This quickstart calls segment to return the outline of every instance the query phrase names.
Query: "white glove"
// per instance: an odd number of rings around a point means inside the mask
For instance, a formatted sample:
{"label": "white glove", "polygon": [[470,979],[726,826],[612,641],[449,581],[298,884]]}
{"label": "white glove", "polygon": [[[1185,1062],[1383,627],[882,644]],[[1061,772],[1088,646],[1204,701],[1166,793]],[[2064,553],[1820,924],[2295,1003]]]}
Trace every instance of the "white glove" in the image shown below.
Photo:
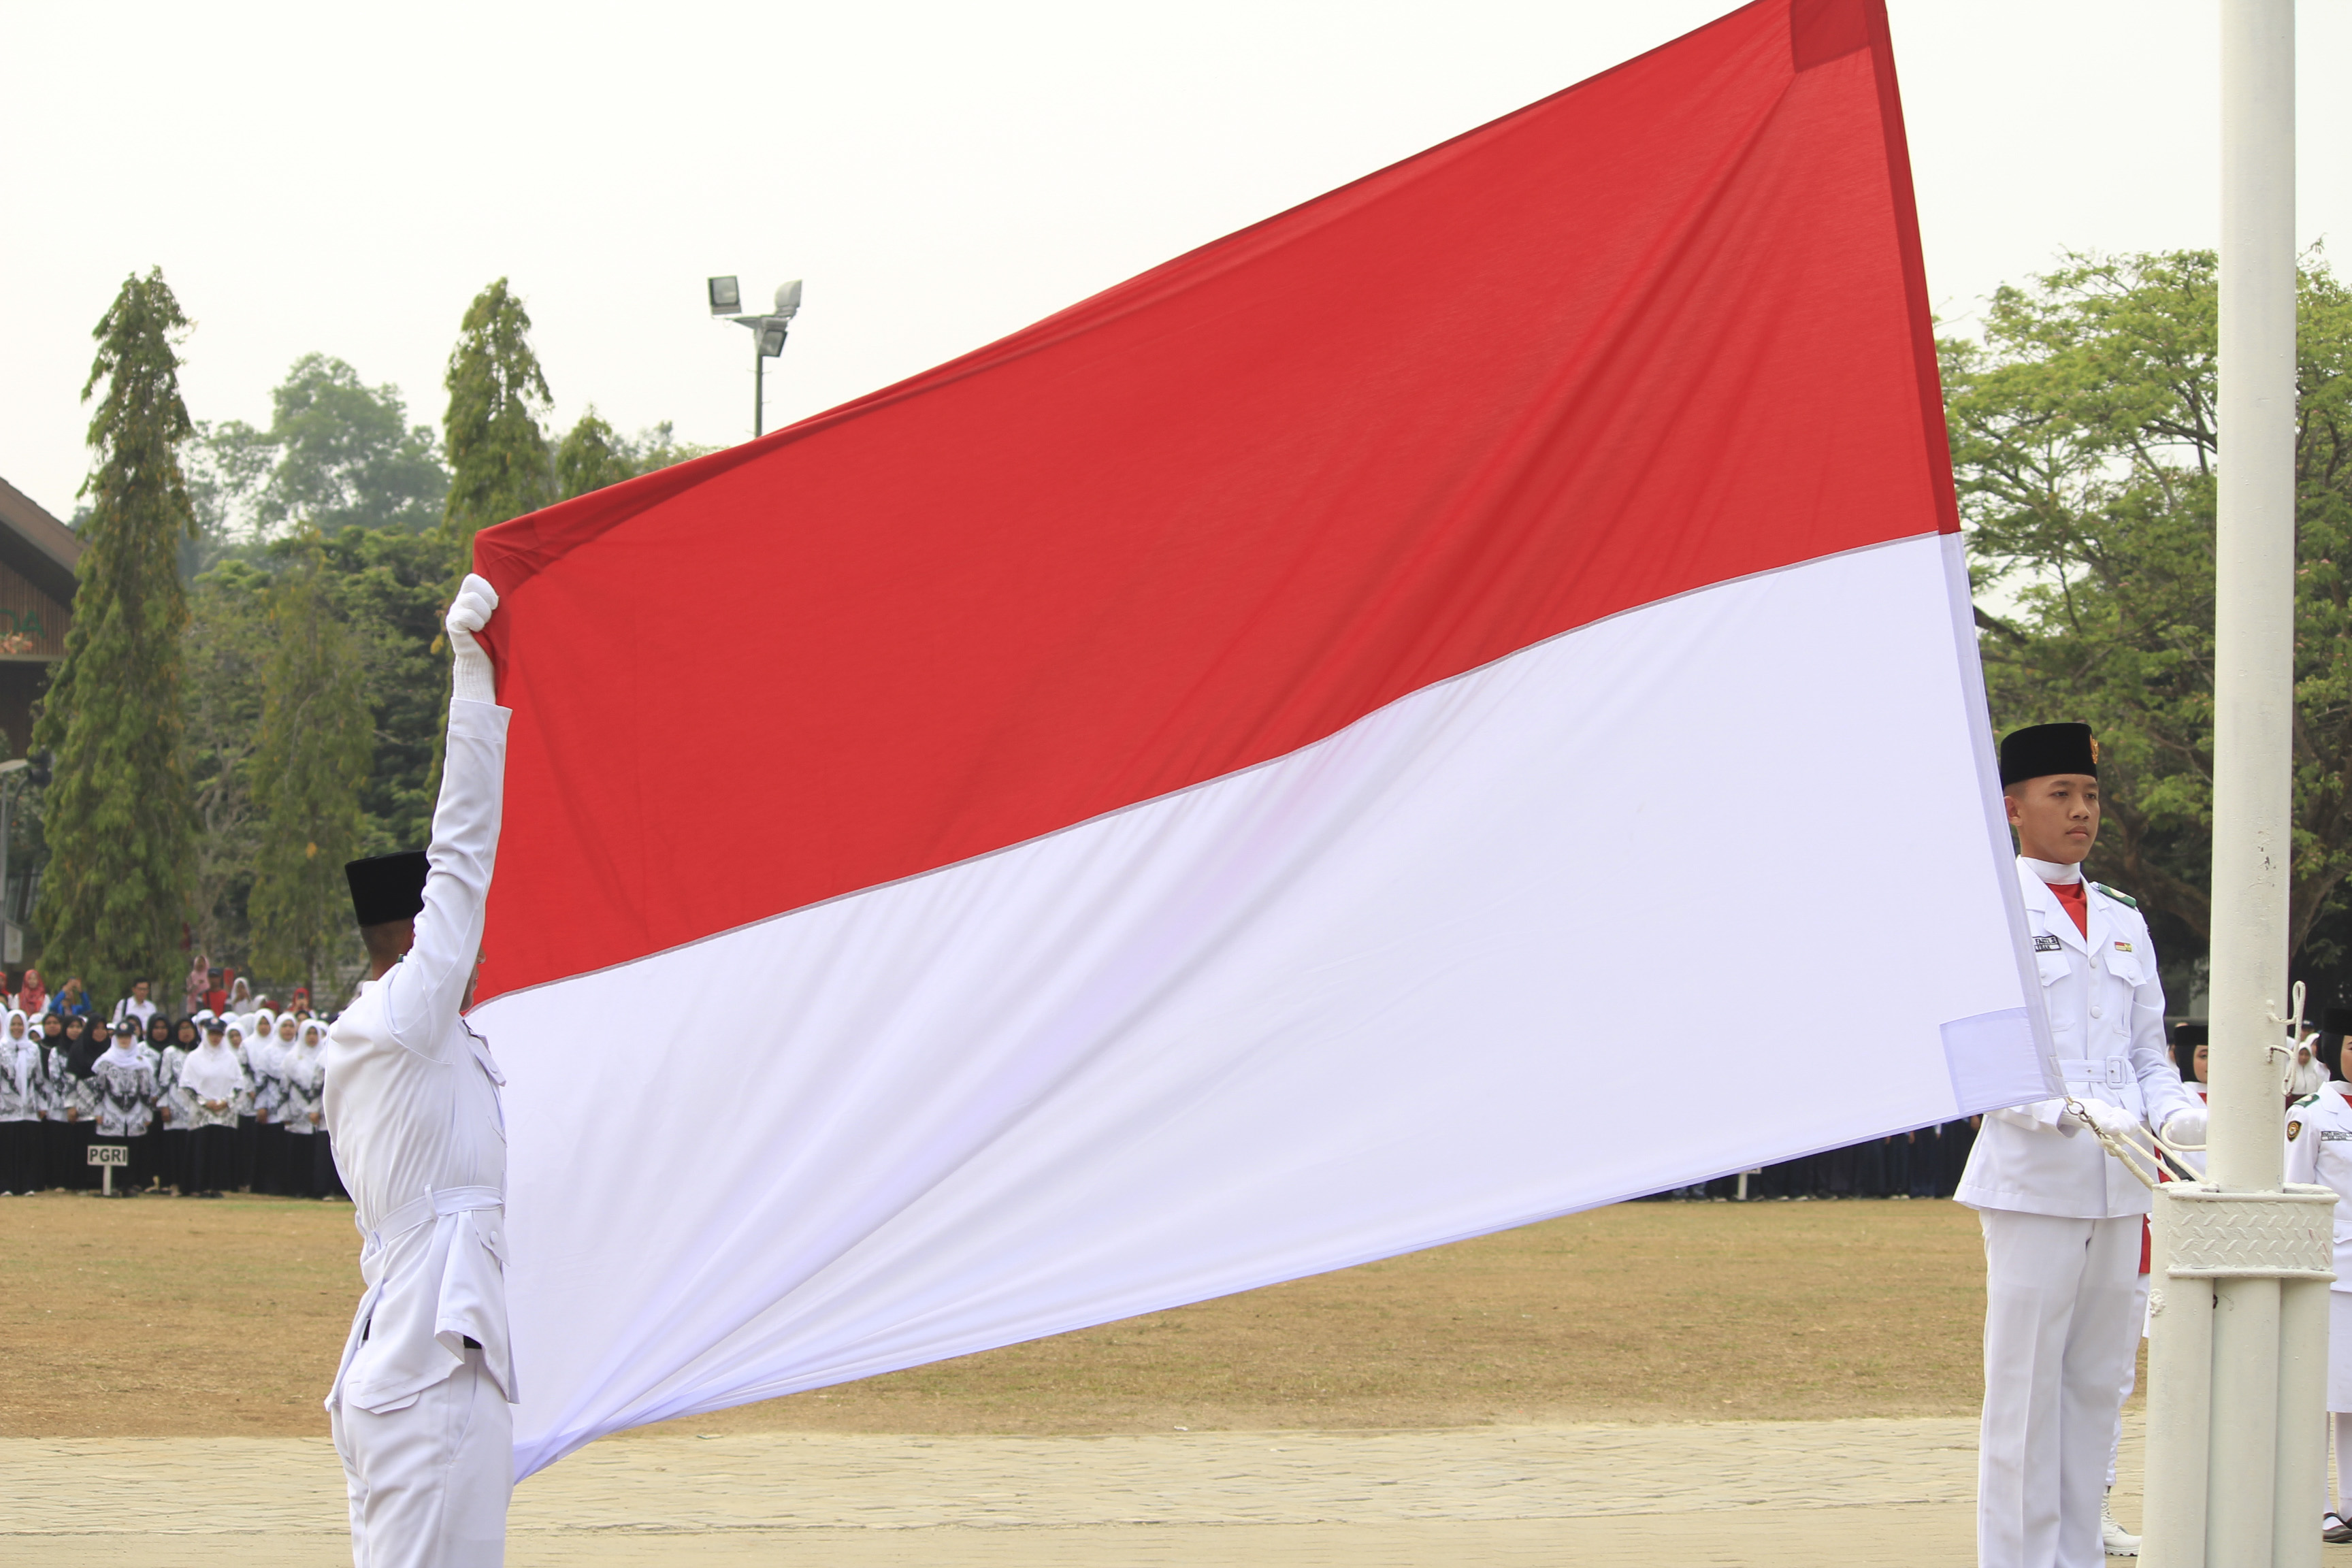
{"label": "white glove", "polygon": [[2162,1134],[2165,1141],[2171,1143],[2189,1145],[2202,1145],[2207,1140],[2210,1119],[2208,1110],[2201,1108],[2193,1108],[2177,1111],[2164,1124]]}
{"label": "white glove", "polygon": [[476,574],[467,574],[444,622],[453,654],[452,700],[496,703],[494,668],[488,654],[481,649],[474,635],[485,628],[498,608],[499,597],[491,584]]}
{"label": "white glove", "polygon": [[2140,1131],[2143,1125],[2140,1118],[2124,1108],[2098,1100],[2078,1101],[2093,1126],[2101,1131],[2116,1137],[2128,1137]]}

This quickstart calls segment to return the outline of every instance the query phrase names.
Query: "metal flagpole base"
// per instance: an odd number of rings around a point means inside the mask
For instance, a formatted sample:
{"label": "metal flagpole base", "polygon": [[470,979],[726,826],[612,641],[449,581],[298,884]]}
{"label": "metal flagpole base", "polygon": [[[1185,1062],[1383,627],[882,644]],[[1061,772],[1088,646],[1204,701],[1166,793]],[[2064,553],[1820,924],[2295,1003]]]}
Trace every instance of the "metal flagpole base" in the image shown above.
{"label": "metal flagpole base", "polygon": [[2327,1290],[2333,1280],[2333,1193],[2324,1187],[2291,1185],[2271,1192],[2226,1193],[2209,1183],[2169,1183],[2156,1188],[2153,1213],[2155,1284],[2150,1296],[2149,1408],[2162,1416],[2148,1428],[2141,1560],[2147,1568],[2319,1568],[2322,1549],[2318,1523],[2325,1501]]}

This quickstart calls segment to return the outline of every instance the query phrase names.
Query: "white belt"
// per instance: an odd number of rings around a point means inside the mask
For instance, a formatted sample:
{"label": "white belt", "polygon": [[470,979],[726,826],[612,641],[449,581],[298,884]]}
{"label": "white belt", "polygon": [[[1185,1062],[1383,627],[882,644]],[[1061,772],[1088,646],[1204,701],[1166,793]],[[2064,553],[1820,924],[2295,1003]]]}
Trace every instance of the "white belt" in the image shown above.
{"label": "white belt", "polygon": [[2067,1083],[2102,1084],[2114,1088],[2122,1088],[2135,1080],[2136,1076],[2128,1060],[2117,1057],[2098,1059],[2078,1058],[2058,1058],[2055,1065]]}
{"label": "white belt", "polygon": [[354,1213],[354,1223],[363,1238],[362,1262],[407,1231],[444,1215],[503,1207],[503,1194],[500,1188],[484,1185],[467,1185],[430,1191],[388,1213],[373,1229],[361,1222]]}

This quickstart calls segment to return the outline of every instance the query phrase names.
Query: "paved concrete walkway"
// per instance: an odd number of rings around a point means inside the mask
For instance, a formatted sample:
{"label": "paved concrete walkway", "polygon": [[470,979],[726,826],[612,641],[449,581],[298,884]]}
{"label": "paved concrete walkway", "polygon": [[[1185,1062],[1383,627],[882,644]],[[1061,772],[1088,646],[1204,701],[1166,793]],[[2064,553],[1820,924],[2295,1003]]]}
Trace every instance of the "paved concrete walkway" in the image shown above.
{"label": "paved concrete walkway", "polygon": [[[1700,1563],[1961,1565],[1973,1562],[1974,1422],[1919,1419],[1631,1427],[1485,1428],[1377,1433],[1212,1433],[1087,1437],[929,1437],[778,1434],[696,1437],[673,1428],[600,1441],[523,1484],[514,1502],[509,1562],[515,1564],[734,1564],[960,1565],[1331,1564],[1365,1568],[1481,1562],[1681,1568]],[[116,1568],[320,1568],[347,1561],[340,1469],[327,1443],[302,1439],[0,1439],[0,1562],[20,1568],[102,1561]],[[2118,1512],[2137,1517],[2137,1417],[2126,1449]]]}

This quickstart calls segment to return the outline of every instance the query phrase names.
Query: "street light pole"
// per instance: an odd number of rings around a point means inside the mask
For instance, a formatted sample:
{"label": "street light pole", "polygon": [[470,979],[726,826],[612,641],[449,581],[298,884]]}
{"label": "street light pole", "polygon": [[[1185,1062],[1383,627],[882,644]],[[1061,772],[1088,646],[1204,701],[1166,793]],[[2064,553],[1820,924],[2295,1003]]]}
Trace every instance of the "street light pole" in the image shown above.
{"label": "street light pole", "polygon": [[2150,1412],[2144,1563],[2158,1568],[2318,1568],[2322,1545],[2314,1521],[2325,1500],[2325,1407],[2333,1194],[2284,1185],[2283,1084],[2291,842],[2295,408],[2294,68],[2293,0],[2221,0],[2222,215],[2221,258],[2209,1168],[2203,1182],[2169,1184],[2156,1205],[2161,1278],[2151,1280]]}
{"label": "street light pole", "polygon": [[740,313],[740,291],[737,277],[711,277],[706,281],[711,315],[745,327],[752,331],[754,347],[754,439],[764,431],[764,360],[782,355],[790,323],[800,309],[803,283],[796,279],[776,289],[772,311],[762,314]]}

